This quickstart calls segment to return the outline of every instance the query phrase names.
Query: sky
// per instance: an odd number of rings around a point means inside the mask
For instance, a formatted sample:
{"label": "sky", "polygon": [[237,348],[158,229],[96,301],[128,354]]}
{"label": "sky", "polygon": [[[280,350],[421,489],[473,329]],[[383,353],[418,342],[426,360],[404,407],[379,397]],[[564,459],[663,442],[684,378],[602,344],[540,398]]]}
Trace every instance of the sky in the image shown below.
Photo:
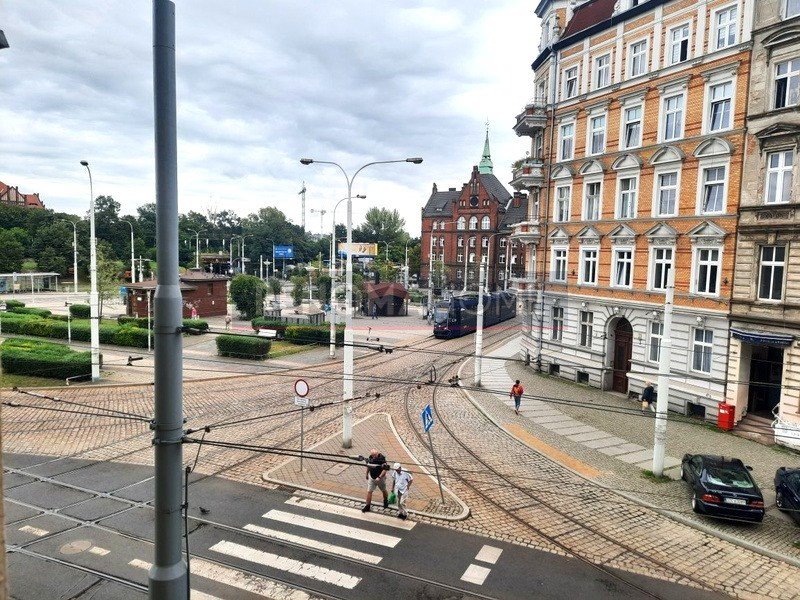
{"label": "sky", "polygon": [[[538,44],[538,21],[533,12],[536,3],[520,0],[289,1],[285,0],[176,1],[179,211],[232,210],[244,217],[267,205],[279,208],[293,222],[301,224],[300,189],[306,185],[306,228],[314,233],[330,230],[333,205],[347,194],[345,176],[335,167],[299,164],[300,157],[338,162],[351,175],[366,162],[422,156],[423,165],[404,163],[370,166],[356,177],[352,192],[368,198],[354,201],[353,219],[356,226],[371,205],[399,210],[411,235],[420,234],[420,211],[436,182],[439,188],[461,187],[482,155],[487,119],[495,175],[505,184],[511,179],[511,163],[525,155],[529,143],[512,132],[514,120],[533,92],[531,64]],[[155,201],[152,60],[152,3],[145,0],[0,0],[0,24],[11,47],[0,51],[0,73],[4,91],[0,109],[0,180],[27,193],[38,192],[47,208],[84,215],[89,205],[88,177],[79,160],[90,161],[96,195],[111,195],[122,204],[122,214],[135,214],[136,206]],[[340,224],[345,220],[344,202],[335,216]]]}

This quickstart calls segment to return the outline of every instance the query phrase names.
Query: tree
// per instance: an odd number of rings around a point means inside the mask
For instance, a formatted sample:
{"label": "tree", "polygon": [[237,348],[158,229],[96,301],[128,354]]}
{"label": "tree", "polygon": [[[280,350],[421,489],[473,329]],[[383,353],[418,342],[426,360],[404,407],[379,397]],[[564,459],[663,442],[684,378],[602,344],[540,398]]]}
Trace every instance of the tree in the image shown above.
{"label": "tree", "polygon": [[97,283],[99,303],[98,310],[98,315],[102,320],[103,312],[104,302],[115,297],[119,294],[119,288],[121,284],[120,273],[124,271],[124,265],[121,261],[113,259],[112,257],[110,244],[104,240],[98,240],[96,248],[97,276]]}
{"label": "tree", "polygon": [[0,252],[0,272],[5,273],[17,272],[21,270],[24,253],[24,247],[12,233],[10,230],[0,230],[0,248],[2,248],[2,252]]}
{"label": "tree", "polygon": [[358,234],[358,241],[365,242],[371,242],[384,241],[389,242],[390,246],[400,243],[404,243],[408,236],[404,229],[405,225],[405,221],[396,209],[391,210],[383,208],[372,207],[367,212],[365,216],[365,222],[357,228]]}
{"label": "tree", "polygon": [[317,278],[317,283],[320,303],[325,304],[329,304],[331,299],[332,280],[330,276],[321,274]]}
{"label": "tree", "polygon": [[293,285],[292,292],[292,297],[294,306],[299,306],[302,302],[305,295],[305,287],[306,277],[302,275],[295,275],[290,279]]}
{"label": "tree", "polygon": [[[67,274],[68,268],[68,264],[64,254],[61,254],[52,248],[48,246],[41,251],[38,255],[38,268],[44,272],[55,272],[63,275]],[[69,265],[71,266],[72,262],[70,261]]]}
{"label": "tree", "polygon": [[280,280],[275,277],[270,277],[267,282],[268,288],[277,300],[282,290],[282,285]]}
{"label": "tree", "polygon": [[266,284],[260,279],[254,276],[241,274],[233,277],[230,284],[230,296],[237,309],[242,316],[247,319],[251,319],[263,314],[263,304],[267,289]]}
{"label": "tree", "polygon": [[419,278],[421,266],[421,249],[418,239],[413,244],[409,244],[408,251],[409,273],[409,278],[415,273]]}

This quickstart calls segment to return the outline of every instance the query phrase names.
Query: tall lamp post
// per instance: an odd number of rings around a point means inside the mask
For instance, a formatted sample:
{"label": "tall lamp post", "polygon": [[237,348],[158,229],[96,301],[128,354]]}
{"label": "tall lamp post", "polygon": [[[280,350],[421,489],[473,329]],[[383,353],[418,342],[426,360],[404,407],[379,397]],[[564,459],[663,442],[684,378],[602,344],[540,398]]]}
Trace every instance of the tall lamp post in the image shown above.
{"label": "tall lamp post", "polygon": [[411,242],[408,239],[405,244],[405,248],[404,252],[405,256],[404,277],[404,287],[408,290],[409,280],[409,273],[408,250],[408,244]]}
{"label": "tall lamp post", "polygon": [[229,269],[232,276],[235,272],[233,261],[234,257],[233,256],[233,244],[234,240],[241,236],[235,235],[230,238],[229,249]]}
{"label": "tall lamp post", "polygon": [[319,213],[320,215],[320,221],[321,227],[320,231],[323,232],[324,230],[324,216],[328,211],[324,209],[312,209],[314,208],[310,209],[310,213]]}
{"label": "tall lamp post", "polygon": [[352,185],[355,178],[362,170],[372,165],[408,162],[415,164],[421,164],[424,159],[417,157],[398,160],[375,161],[364,164],[350,177],[340,164],[330,161],[319,161],[308,158],[303,158],[299,161],[304,165],[309,165],[313,163],[332,165],[340,169],[346,180],[347,186],[347,248],[346,295],[344,345],[343,378],[343,448],[350,448],[352,444],[352,409],[350,402],[353,397],[354,352],[353,343],[352,272],[352,254],[350,250],[352,242]]}
{"label": "tall lamp post", "polygon": [[254,234],[245,234],[241,236],[240,235],[241,243],[240,271],[243,275],[245,272],[245,239],[248,237],[254,237]]}
{"label": "tall lamp post", "polygon": [[134,238],[134,230],[132,222],[128,220],[123,220],[130,226],[131,236],[131,283],[136,283],[135,264]]}
{"label": "tall lamp post", "polygon": [[187,231],[194,233],[196,238],[196,255],[195,268],[199,270],[199,257],[200,253],[199,236],[199,231],[187,227]]}
{"label": "tall lamp post", "polygon": [[380,240],[377,242],[380,243],[385,244],[386,248],[385,255],[386,262],[388,263],[389,259],[388,255],[389,247],[389,243],[388,241]]}
{"label": "tall lamp post", "polygon": [[73,272],[74,288],[73,293],[77,294],[78,290],[78,277],[77,254],[77,229],[76,222],[69,219],[64,219],[64,221],[69,222],[73,227]]}
{"label": "tall lamp post", "polygon": [[83,160],[79,163],[86,168],[88,174],[90,187],[90,305],[90,336],[91,358],[91,375],[92,381],[100,380],[99,347],[99,299],[97,281],[96,237],[95,228],[95,205],[92,176],[88,161]]}

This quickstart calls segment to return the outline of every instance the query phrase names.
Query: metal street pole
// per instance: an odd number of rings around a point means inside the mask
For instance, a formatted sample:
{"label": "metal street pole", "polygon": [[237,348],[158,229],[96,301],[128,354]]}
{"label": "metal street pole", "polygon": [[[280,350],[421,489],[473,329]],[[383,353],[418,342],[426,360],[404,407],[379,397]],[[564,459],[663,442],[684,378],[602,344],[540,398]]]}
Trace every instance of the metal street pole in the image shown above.
{"label": "metal street pole", "polygon": [[444,506],[445,502],[441,480],[438,468],[438,462],[435,453],[433,445],[430,430],[429,428],[427,433],[429,441],[429,445],[431,450],[434,466],[437,481],[440,493],[442,503]]}
{"label": "metal street pole", "polygon": [[337,163],[329,161],[317,161],[313,159],[304,158],[299,161],[306,166],[315,163],[337,166],[347,181],[347,254],[345,324],[344,341],[343,384],[343,448],[350,448],[352,444],[352,407],[350,403],[353,397],[354,350],[353,345],[354,338],[353,331],[353,317],[352,300],[353,296],[352,283],[352,252],[350,251],[352,243],[352,184],[356,176],[364,169],[372,165],[406,162],[417,164],[422,163],[423,158],[409,158],[402,160],[376,161],[367,163],[356,170],[351,179],[343,168]]}
{"label": "metal street pole", "polygon": [[187,231],[194,233],[196,238],[196,255],[195,268],[199,270],[199,256],[200,252],[199,245],[199,231],[189,228],[187,228]]}
{"label": "metal street pole", "polygon": [[668,273],[664,307],[663,330],[660,346],[658,384],[654,430],[654,443],[652,471],[655,476],[659,477],[663,476],[667,423],[667,415],[669,398],[671,348],[672,344],[671,335],[674,295],[674,275],[675,267],[673,263]]}
{"label": "metal street pole", "polygon": [[77,230],[76,223],[69,219],[64,219],[64,221],[69,222],[73,227],[73,274],[74,286],[73,293],[77,295],[78,287],[77,248]]}
{"label": "metal street pole", "polygon": [[90,186],[90,336],[91,358],[91,375],[92,381],[98,381],[100,377],[99,323],[99,299],[97,279],[96,237],[95,232],[95,207],[92,176],[88,161],[79,162],[87,169]]}
{"label": "metal street pole", "polygon": [[263,254],[259,254],[259,276],[262,281],[263,281],[264,277],[264,265]]}
{"label": "metal street pole", "polygon": [[486,272],[484,267],[485,263],[482,261],[479,267],[478,305],[477,314],[477,325],[475,343],[475,358],[474,381],[475,386],[481,386],[482,355],[483,335],[484,311],[484,291],[486,276]]}
{"label": "metal street pole", "polygon": [[233,241],[239,236],[232,236],[230,240],[229,247],[229,270],[232,275],[234,273],[233,258]]}
{"label": "metal street pole", "polygon": [[175,45],[175,5],[169,0],[153,0],[153,49],[156,182],[156,248],[158,264],[157,285],[154,300],[155,367],[154,378],[155,407],[152,427],[155,459],[154,542],[154,561],[148,575],[149,600],[185,599],[189,598],[188,569],[182,555],[182,448],[183,426],[182,387],[182,302],[179,279],[179,239],[177,169]]}
{"label": "metal street pole", "polygon": [[127,220],[123,221],[130,225],[131,233],[131,283],[136,283],[135,264],[134,238],[134,233],[133,224]]}
{"label": "metal street pole", "polygon": [[432,230],[431,232],[429,242],[429,266],[428,289],[428,301],[427,305],[428,311],[428,316],[430,319],[431,312],[433,309],[433,252],[434,246],[433,241]]}
{"label": "metal street pole", "polygon": [[512,241],[510,235],[506,241],[506,275],[504,278],[504,290],[508,290],[508,282],[510,278],[511,274],[511,265]]}
{"label": "metal street pole", "polygon": [[404,287],[408,290],[409,280],[409,275],[408,252],[408,240],[405,244],[405,255],[404,278]]}

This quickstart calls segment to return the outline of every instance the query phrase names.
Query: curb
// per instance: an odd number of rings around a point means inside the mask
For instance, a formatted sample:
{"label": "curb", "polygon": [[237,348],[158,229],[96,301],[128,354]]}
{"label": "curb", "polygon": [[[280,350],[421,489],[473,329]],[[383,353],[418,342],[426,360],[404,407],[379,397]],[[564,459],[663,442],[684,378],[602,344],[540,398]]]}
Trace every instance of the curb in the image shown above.
{"label": "curb", "polygon": [[[507,430],[473,397],[471,392],[462,388],[461,391],[469,401],[483,416],[503,433],[540,455],[566,469],[582,479],[605,490],[617,495],[631,502],[665,517],[727,542],[772,559],[800,568],[800,559],[771,550],[729,534],[719,531],[708,525],[690,519],[671,510],[652,505],[636,496],[628,493],[617,490],[607,485],[587,477],[570,467],[542,454],[537,450]],[[463,369],[472,358],[467,358],[458,369],[459,381]]]}

